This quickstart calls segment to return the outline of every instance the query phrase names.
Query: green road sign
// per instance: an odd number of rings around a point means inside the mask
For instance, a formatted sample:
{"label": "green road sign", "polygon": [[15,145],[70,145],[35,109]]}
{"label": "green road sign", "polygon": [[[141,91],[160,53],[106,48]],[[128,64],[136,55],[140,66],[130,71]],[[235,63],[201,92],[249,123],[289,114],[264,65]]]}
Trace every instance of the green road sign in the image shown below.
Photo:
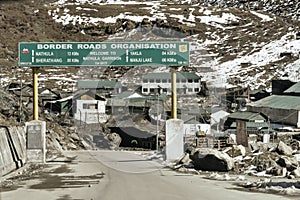
{"label": "green road sign", "polygon": [[30,66],[34,67],[45,66],[143,66],[141,65],[149,66],[189,66],[189,42],[103,42],[95,43],[87,42],[73,43],[75,42],[43,43],[27,43],[19,43],[19,66]]}

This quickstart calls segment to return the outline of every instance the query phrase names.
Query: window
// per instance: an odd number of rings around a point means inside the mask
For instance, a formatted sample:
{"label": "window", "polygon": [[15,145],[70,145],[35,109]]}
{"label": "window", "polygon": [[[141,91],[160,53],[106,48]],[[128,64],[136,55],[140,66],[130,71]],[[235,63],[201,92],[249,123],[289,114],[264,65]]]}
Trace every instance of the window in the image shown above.
{"label": "window", "polygon": [[148,79],[143,79],[143,83],[148,83]]}
{"label": "window", "polygon": [[162,83],[167,83],[167,79],[162,79]]}
{"label": "window", "polygon": [[154,88],[150,88],[150,93],[154,93],[155,91],[155,89]]}
{"label": "window", "polygon": [[186,83],[186,79],[181,79],[182,84],[183,83]]}
{"label": "window", "polygon": [[156,83],[160,83],[162,81],[160,79],[156,79],[155,81]]}
{"label": "window", "polygon": [[154,79],[150,79],[150,83],[154,83]]}
{"label": "window", "polygon": [[188,88],[188,92],[193,92],[193,89],[192,88]]}
{"label": "window", "polygon": [[194,79],[195,84],[196,83],[199,83],[199,79]]}
{"label": "window", "polygon": [[148,93],[148,88],[143,88],[143,92],[146,93]]}
{"label": "window", "polygon": [[195,93],[196,92],[199,92],[199,88],[194,88]]}
{"label": "window", "polygon": [[193,79],[188,79],[188,83],[193,83]]}
{"label": "window", "polygon": [[94,110],[97,110],[98,108],[98,104],[89,104],[85,103],[84,105],[83,103],[83,109],[87,109],[92,110],[90,109]]}

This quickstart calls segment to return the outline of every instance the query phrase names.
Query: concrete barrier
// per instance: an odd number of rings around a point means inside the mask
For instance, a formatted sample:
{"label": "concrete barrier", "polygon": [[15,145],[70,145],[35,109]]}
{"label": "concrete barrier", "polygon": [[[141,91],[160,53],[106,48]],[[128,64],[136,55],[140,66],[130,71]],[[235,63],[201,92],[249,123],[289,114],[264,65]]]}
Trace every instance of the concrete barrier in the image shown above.
{"label": "concrete barrier", "polygon": [[25,131],[23,127],[17,127],[13,126],[15,127],[8,127],[10,138],[12,142],[14,152],[15,156],[15,161],[17,165],[17,168],[23,167],[26,161],[26,136]]}
{"label": "concrete barrier", "polygon": [[16,127],[12,126],[12,127],[1,126],[0,129],[0,176],[7,174],[12,171],[21,167],[26,163],[26,137],[24,127]]}
{"label": "concrete barrier", "polygon": [[13,157],[11,153],[9,141],[7,136],[7,132],[5,128],[0,128],[0,156],[1,160],[0,165],[0,172],[2,176],[8,173],[14,169],[16,168],[16,166],[14,162]]}

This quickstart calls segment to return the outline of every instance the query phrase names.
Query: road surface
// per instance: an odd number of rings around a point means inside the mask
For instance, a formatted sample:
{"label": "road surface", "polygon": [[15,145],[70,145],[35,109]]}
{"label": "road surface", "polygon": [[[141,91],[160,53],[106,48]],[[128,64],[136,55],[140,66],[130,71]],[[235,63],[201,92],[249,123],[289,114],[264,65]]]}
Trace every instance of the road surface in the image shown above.
{"label": "road surface", "polygon": [[64,152],[67,157],[60,157],[46,164],[45,168],[40,172],[29,177],[25,177],[17,183],[14,187],[1,189],[0,198],[2,200],[72,200],[228,200],[256,200],[260,199],[267,200],[277,200],[291,199],[287,197],[260,193],[253,193],[238,191],[232,183],[223,181],[215,181],[202,178],[198,175],[180,174],[163,167],[158,162],[147,160],[134,152],[117,151],[99,150],[97,151]]}

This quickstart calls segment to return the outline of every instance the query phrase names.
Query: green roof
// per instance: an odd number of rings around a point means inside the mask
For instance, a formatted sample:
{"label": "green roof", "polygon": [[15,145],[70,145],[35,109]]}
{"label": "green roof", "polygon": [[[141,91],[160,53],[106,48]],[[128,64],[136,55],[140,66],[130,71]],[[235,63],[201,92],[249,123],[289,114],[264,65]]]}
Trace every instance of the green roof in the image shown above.
{"label": "green roof", "polygon": [[[249,128],[268,128],[269,126],[270,125],[266,122],[246,122],[246,127]],[[236,128],[236,122],[233,122],[230,127],[231,128]]]}
{"label": "green roof", "polygon": [[264,107],[282,109],[287,109],[296,110],[300,110],[300,97],[298,96],[292,96],[276,95],[272,95],[257,101],[250,104],[249,105],[249,106],[254,107]]}
{"label": "green roof", "polygon": [[299,82],[295,84],[283,92],[286,93],[300,93],[300,82]]}
{"label": "green roof", "polygon": [[[171,72],[155,72],[151,73],[148,73],[142,78],[147,79],[171,79]],[[176,72],[177,78],[178,79],[200,79],[201,77],[196,74],[197,73],[191,72]]]}
{"label": "green roof", "polygon": [[121,87],[121,83],[120,83],[116,80],[78,80],[77,85],[78,88],[82,88],[97,89],[103,88],[107,89],[111,88],[119,88]]}
{"label": "green roof", "polygon": [[120,107],[127,107],[131,106],[136,107],[147,107],[145,99],[136,100],[126,99],[128,100],[122,99],[110,99],[107,101],[107,105],[109,106]]}
{"label": "green roof", "polygon": [[246,112],[235,112],[229,115],[228,118],[237,119],[252,121],[259,120],[265,120],[265,119],[260,113],[250,112],[244,111]]}

